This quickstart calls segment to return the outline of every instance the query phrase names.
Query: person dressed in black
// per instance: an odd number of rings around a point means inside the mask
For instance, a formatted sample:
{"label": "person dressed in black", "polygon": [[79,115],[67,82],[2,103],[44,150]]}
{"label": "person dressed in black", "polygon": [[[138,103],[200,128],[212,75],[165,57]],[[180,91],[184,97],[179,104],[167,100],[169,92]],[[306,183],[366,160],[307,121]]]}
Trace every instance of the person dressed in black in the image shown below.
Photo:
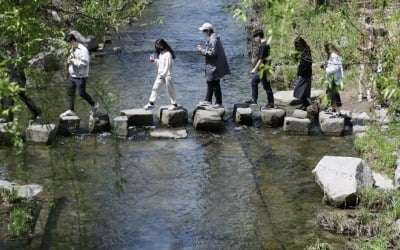
{"label": "person dressed in black", "polygon": [[[7,72],[9,80],[12,84],[15,84],[24,89],[26,85],[26,76],[24,70],[23,64],[14,64],[13,60],[11,60],[7,63]],[[33,102],[33,100],[26,95],[25,90],[21,90],[23,91],[18,92],[18,96],[21,101],[24,102],[27,107],[31,113],[31,119],[36,120],[41,113],[41,109]],[[6,51],[8,55],[11,59],[14,59],[18,57],[18,53],[16,47],[16,45],[13,41],[5,46]],[[14,104],[14,100],[9,97],[0,96],[1,98],[1,109],[3,110],[11,108]],[[10,110],[7,117],[3,120],[8,121],[12,121],[14,117],[12,112]]]}
{"label": "person dressed in black", "polygon": [[310,98],[311,92],[312,68],[312,61],[311,50],[307,43],[302,37],[299,36],[295,39],[294,44],[295,49],[299,54],[299,63],[297,73],[298,78],[295,86],[293,95],[297,98],[302,100],[302,105],[298,109],[306,110],[310,103],[308,98]]}
{"label": "person dressed in black", "polygon": [[268,100],[268,104],[264,108],[274,108],[274,98],[273,93],[270,82],[267,78],[266,72],[260,75],[259,69],[264,65],[267,65],[269,62],[270,50],[270,46],[265,39],[263,30],[257,29],[253,34],[254,41],[260,44],[257,56],[257,61],[251,72],[254,75],[251,81],[252,94],[252,98],[245,102],[251,104],[257,104],[258,96],[258,85],[261,81],[264,89],[266,92]]}

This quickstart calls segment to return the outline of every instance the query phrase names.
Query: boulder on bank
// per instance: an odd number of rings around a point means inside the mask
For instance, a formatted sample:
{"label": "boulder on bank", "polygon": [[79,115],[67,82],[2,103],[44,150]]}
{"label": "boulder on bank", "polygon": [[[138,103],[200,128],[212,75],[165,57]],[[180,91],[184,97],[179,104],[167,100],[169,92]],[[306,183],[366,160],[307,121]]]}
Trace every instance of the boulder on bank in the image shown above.
{"label": "boulder on bank", "polygon": [[159,109],[157,116],[160,121],[164,124],[168,126],[174,127],[186,125],[188,121],[188,111],[184,107],[180,106],[173,110],[171,110],[167,109],[171,106],[168,105],[166,106],[161,106]]}
{"label": "boulder on bank", "polygon": [[318,185],[319,185],[324,193],[324,199],[333,205],[339,207],[350,207],[355,206],[359,202],[358,193],[361,188],[368,187],[372,187],[374,184],[374,180],[372,172],[362,159],[358,158],[350,157],[328,156],[324,156],[318,163],[312,172]]}

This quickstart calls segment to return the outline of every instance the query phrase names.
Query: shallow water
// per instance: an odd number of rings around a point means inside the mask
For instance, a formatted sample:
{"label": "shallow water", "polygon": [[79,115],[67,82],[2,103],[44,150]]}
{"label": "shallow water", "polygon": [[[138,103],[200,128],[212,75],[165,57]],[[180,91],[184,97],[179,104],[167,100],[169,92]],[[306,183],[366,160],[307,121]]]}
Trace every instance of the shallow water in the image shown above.
{"label": "shallow water", "polygon": [[[59,138],[53,147],[28,145],[22,169],[14,167],[18,159],[11,157],[8,149],[0,148],[0,178],[46,185],[46,198],[54,204],[50,214],[50,221],[43,241],[34,240],[30,247],[45,249],[238,249],[302,249],[316,238],[325,236],[320,233],[316,224],[316,214],[323,206],[322,195],[310,172],[324,155],[356,156],[350,137],[323,137],[315,129],[310,136],[288,136],[280,130],[257,126],[237,129],[229,117],[229,111],[225,118],[224,131],[219,134],[197,132],[188,124],[189,138],[179,140],[151,139],[144,131],[137,131],[127,140],[105,135],[81,135],[70,138]],[[139,22],[115,34],[112,46],[121,47],[122,52],[92,59],[89,92],[99,99],[101,91],[114,93],[117,97],[116,103],[102,103],[115,117],[120,109],[143,106],[147,102],[157,69],[146,60],[153,51],[154,41],[163,36],[176,51],[175,80],[178,102],[190,110],[205,96],[204,58],[195,51],[196,45],[204,41],[204,35],[196,29],[205,21],[213,23],[221,36],[233,74],[225,79],[222,84],[224,105],[229,109],[236,103],[248,98],[250,94],[250,64],[247,54],[246,35],[243,24],[235,21],[224,10],[224,5],[234,2],[227,0],[212,1],[156,0],[145,12]],[[65,99],[62,84],[55,87],[39,90],[35,94],[41,98],[44,104],[53,107],[49,118],[55,120],[58,113],[63,111]],[[25,243],[6,240],[0,236],[0,249],[26,249]],[[77,111],[83,121],[80,126],[85,127],[88,104],[77,100]],[[168,94],[164,89],[155,107],[168,103]],[[266,96],[260,85],[260,101],[265,104]],[[163,16],[163,24],[153,23],[158,16]],[[342,243],[341,239],[332,238],[328,241]]]}

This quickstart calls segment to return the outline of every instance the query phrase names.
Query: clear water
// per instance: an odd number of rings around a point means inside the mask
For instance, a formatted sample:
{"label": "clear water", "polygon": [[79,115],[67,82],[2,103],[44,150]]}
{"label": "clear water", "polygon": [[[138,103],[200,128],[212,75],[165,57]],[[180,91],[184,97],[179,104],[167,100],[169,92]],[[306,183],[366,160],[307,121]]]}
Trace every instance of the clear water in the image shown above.
{"label": "clear water", "polygon": [[[186,128],[190,134],[187,139],[175,140],[153,139],[146,135],[146,131],[138,131],[128,139],[116,139],[111,136],[82,134],[71,138],[59,138],[54,146],[29,145],[23,158],[12,157],[9,149],[0,147],[0,178],[42,184],[46,187],[45,198],[52,203],[47,229],[43,238],[35,239],[30,243],[9,240],[2,231],[0,238],[0,249],[236,249],[302,249],[319,236],[339,245],[344,241],[321,234],[316,224],[316,213],[325,206],[321,201],[322,195],[310,172],[324,155],[356,156],[350,137],[323,137],[315,129],[310,136],[286,136],[280,129],[264,128],[258,120],[255,127],[237,129],[227,114],[222,134],[216,134],[194,131],[190,124]],[[137,23],[115,34],[112,46],[122,47],[121,53],[111,53],[105,57],[92,59],[88,91],[99,101],[101,90],[118,95],[117,102],[110,104],[103,103],[115,117],[120,109],[140,107],[147,102],[157,69],[146,60],[153,51],[155,40],[162,37],[176,50],[175,80],[178,102],[190,110],[205,96],[204,58],[196,52],[196,45],[204,41],[204,35],[196,29],[205,21],[213,23],[221,36],[233,74],[222,82],[224,104],[229,110],[236,103],[248,98],[250,94],[250,64],[247,54],[246,35],[243,24],[235,21],[223,10],[225,5],[233,2],[228,0],[156,0]],[[65,85],[54,82],[52,87],[36,90],[35,94],[42,100],[42,105],[51,108],[47,118],[54,120],[65,107]],[[88,105],[82,101],[77,101],[77,112],[81,116],[83,129],[87,126]],[[168,96],[164,89],[155,107],[168,103]],[[260,85],[260,100],[265,103],[266,96]],[[159,16],[163,16],[163,24],[153,23]],[[24,163],[23,169],[14,167],[19,160]]]}

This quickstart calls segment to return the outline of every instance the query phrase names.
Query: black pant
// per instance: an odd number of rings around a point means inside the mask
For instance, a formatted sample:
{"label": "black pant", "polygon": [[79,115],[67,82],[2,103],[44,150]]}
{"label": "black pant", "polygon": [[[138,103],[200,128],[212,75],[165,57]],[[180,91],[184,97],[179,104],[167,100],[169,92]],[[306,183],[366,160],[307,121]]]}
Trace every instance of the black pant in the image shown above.
{"label": "black pant", "polygon": [[274,98],[272,89],[270,83],[267,79],[266,73],[261,79],[258,73],[256,73],[252,79],[251,81],[252,93],[252,99],[255,101],[257,101],[258,97],[258,85],[260,82],[261,80],[264,89],[266,92],[268,100],[268,104],[274,104]]}
{"label": "black pant", "polygon": [[81,98],[82,98],[88,102],[91,106],[95,106],[95,103],[91,96],[86,92],[86,79],[88,78],[79,78],[69,77],[70,83],[67,93],[68,97],[68,106],[70,110],[74,110],[75,92],[76,87],[78,87],[78,92]]}
{"label": "black pant", "polygon": [[[36,106],[32,99],[31,99],[26,95],[24,91],[20,92],[19,91],[18,95],[21,101],[24,102],[27,107],[32,114],[32,116],[36,118],[41,112],[41,109]],[[7,98],[2,98],[1,101],[2,109],[7,109],[11,108],[14,104],[14,100],[12,98],[6,97]],[[14,117],[12,112],[10,111],[8,114],[7,120],[12,121]]]}
{"label": "black pant", "polygon": [[220,84],[220,80],[218,79],[219,80],[207,81],[207,92],[205,101],[212,102],[212,98],[213,94],[215,94],[216,102],[216,104],[222,104],[222,94]]}

